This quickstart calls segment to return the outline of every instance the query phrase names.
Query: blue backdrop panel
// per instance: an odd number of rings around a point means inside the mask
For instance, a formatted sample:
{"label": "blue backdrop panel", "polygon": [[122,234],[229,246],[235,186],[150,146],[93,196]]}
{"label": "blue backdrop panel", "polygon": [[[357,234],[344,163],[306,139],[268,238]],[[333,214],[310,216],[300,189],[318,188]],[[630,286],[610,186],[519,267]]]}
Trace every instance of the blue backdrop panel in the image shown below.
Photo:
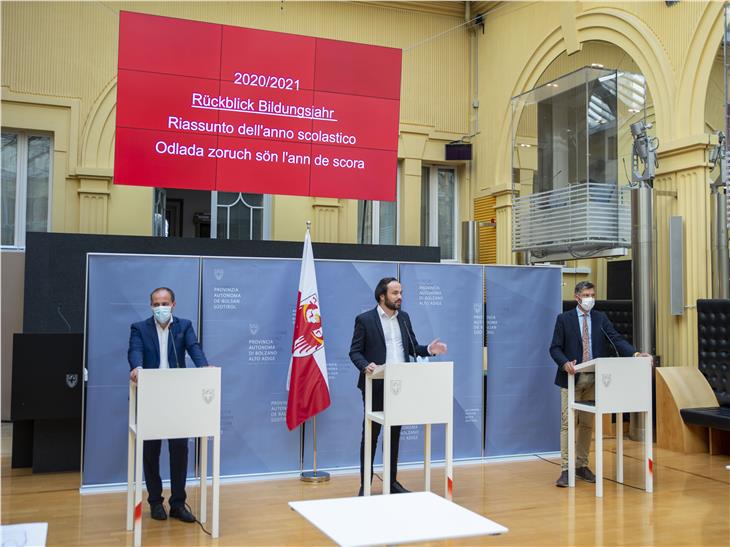
{"label": "blue backdrop panel", "polygon": [[287,398],[286,384],[291,352],[293,325],[301,260],[255,259],[213,259],[203,258],[203,318],[202,335],[208,359],[222,369],[221,475],[228,475],[291,471],[299,468],[299,431],[288,432],[285,421]]}
{"label": "blue backdrop panel", "polygon": [[[382,277],[395,277],[397,273],[397,264],[335,261],[316,261],[316,270],[321,308],[331,401],[331,406],[317,417],[318,468],[330,468],[359,466],[359,452],[363,414],[362,392],[357,388],[358,371],[349,358],[349,351],[354,328],[354,320],[357,315],[375,307],[374,290],[377,283]],[[306,429],[305,467],[312,468],[312,429],[308,421]]]}
{"label": "blue backdrop panel", "polygon": [[[199,301],[199,259],[195,257],[172,257],[113,255],[88,255],[87,322],[87,362],[88,378],[85,411],[86,418],[84,439],[83,486],[126,482],[129,366],[127,360],[127,354],[131,323],[150,317],[149,292],[157,287],[164,286],[172,288],[176,294],[175,315],[197,322]],[[161,471],[164,478],[168,477],[167,450],[163,449]],[[188,366],[194,366],[188,357]],[[193,464],[190,457],[190,470]]]}
{"label": "blue backdrop panel", "polygon": [[486,266],[486,280],[488,367],[486,432],[486,456],[495,456],[525,454],[559,450],[560,408],[560,393],[554,382],[556,366],[548,353],[556,317],[561,311],[561,269],[556,267],[494,267]]}
{"label": "blue backdrop panel", "polygon": [[[432,264],[401,264],[400,277],[403,289],[403,309],[409,312],[418,343],[425,345],[437,337],[448,344],[448,354],[428,359],[432,361],[454,361],[454,458],[474,458],[482,456],[483,326],[483,268],[479,266]],[[422,427],[409,426],[403,429],[401,440],[401,461],[423,461]],[[432,432],[433,458],[444,458],[443,426],[436,426]]]}

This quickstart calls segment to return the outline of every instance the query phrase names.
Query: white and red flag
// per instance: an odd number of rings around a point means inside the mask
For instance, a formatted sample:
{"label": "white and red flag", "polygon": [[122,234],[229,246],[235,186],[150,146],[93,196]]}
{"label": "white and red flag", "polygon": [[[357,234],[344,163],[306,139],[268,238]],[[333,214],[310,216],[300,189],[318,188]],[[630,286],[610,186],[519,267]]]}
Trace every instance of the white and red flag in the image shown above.
{"label": "white and red flag", "polygon": [[292,347],[292,353],[287,384],[288,398],[286,422],[290,431],[311,417],[326,409],[330,404],[330,400],[324,342],[314,262],[309,227],[305,236]]}

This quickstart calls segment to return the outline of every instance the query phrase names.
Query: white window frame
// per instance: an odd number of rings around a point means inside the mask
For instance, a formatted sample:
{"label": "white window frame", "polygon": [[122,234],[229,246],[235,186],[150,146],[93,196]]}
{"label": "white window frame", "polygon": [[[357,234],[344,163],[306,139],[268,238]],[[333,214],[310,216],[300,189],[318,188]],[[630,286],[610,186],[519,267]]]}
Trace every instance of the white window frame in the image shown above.
{"label": "white window frame", "polygon": [[[266,241],[271,239],[271,224],[272,196],[269,194],[263,194],[262,205],[262,240]],[[217,226],[218,224],[218,207],[231,207],[226,205],[219,205],[218,200],[218,191],[211,191],[211,216],[210,239],[218,239],[219,237]],[[227,221],[227,225],[230,231],[230,210],[229,208]],[[251,223],[250,230],[253,230],[253,217],[251,217]],[[242,200],[242,194],[247,192],[239,192],[239,200]]]}
{"label": "white window frame", "polygon": [[445,170],[452,171],[454,175],[454,208],[453,215],[454,220],[453,231],[454,253],[452,258],[442,258],[440,262],[449,263],[459,261],[459,251],[460,247],[459,232],[459,189],[458,170],[454,167],[436,164],[426,164],[422,166],[429,169],[429,208],[428,245],[433,246],[439,246],[438,207],[439,209],[438,196],[438,174],[439,170]]}
{"label": "white window frame", "polygon": [[[380,209],[381,201],[375,200],[368,200],[372,204],[370,217],[372,234],[371,235],[371,244],[376,245],[381,244],[380,239]],[[400,162],[397,169],[396,190],[395,210],[396,214],[395,222],[396,226],[395,235],[395,241],[392,245],[398,245],[400,241]],[[359,241],[359,234],[356,240]],[[358,230],[359,228],[359,221],[358,223]]]}
{"label": "white window frame", "polygon": [[28,137],[48,137],[50,141],[48,188],[47,232],[51,231],[52,221],[51,214],[52,210],[53,168],[54,144],[52,133],[22,130],[9,128],[2,128],[2,133],[12,133],[18,136],[17,144],[16,185],[14,243],[10,245],[2,245],[2,249],[17,249],[21,250],[25,248],[26,238],[27,192]]}

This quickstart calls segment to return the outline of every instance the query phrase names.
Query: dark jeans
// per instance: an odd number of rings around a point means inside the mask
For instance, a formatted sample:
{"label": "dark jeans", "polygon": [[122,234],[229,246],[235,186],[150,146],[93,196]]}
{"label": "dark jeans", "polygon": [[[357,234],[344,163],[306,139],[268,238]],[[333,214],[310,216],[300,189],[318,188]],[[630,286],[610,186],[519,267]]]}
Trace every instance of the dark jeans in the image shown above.
{"label": "dark jeans", "polygon": [[[170,460],[171,496],[169,502],[170,507],[184,507],[186,499],[185,487],[187,471],[188,439],[168,439],[168,445]],[[143,452],[143,463],[145,480],[148,493],[148,501],[151,506],[163,502],[162,491],[162,482],[159,470],[159,463],[161,447],[161,440],[144,441]]]}
{"label": "dark jeans", "polygon": [[[390,469],[390,485],[396,481],[399,445],[401,426],[393,426],[391,430]],[[375,380],[373,383],[373,411],[383,411],[383,380]],[[371,438],[371,473],[377,446],[377,440],[382,428],[381,424],[372,421]],[[360,484],[364,487],[364,461],[365,439],[365,424],[363,419],[360,453]],[[363,409],[365,404],[365,391],[362,389]],[[370,479],[372,482],[372,474]]]}

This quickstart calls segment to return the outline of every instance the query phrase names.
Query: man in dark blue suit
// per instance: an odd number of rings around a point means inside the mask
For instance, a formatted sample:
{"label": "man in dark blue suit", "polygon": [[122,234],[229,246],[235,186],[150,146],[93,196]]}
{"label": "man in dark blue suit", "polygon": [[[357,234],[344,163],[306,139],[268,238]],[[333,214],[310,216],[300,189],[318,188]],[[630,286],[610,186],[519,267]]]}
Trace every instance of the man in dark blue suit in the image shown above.
{"label": "man in dark blue suit", "polygon": [[[576,373],[575,364],[597,358],[617,355],[622,357],[639,356],[650,356],[639,352],[617,332],[606,315],[593,309],[596,293],[594,285],[589,280],[577,283],[574,292],[574,297],[577,303],[576,308],[558,315],[550,348],[550,354],[558,367],[555,382],[561,389],[561,474],[555,485],[559,487],[568,487],[568,413],[567,409],[568,391],[568,375],[576,375],[575,386],[575,400],[594,400],[594,373]],[[588,458],[593,426],[593,414],[577,411],[578,425],[576,439],[576,476],[589,482],[595,482],[595,476],[588,466]]]}
{"label": "man in dark blue suit", "polygon": [[[208,366],[207,360],[199,344],[190,320],[172,316],[172,312],[175,306],[175,296],[172,290],[166,287],[160,287],[151,292],[150,299],[153,316],[145,320],[132,324],[128,352],[128,361],[131,369],[130,379],[136,383],[139,368],[185,368],[185,352],[187,351],[197,367]],[[187,471],[188,439],[168,439],[170,459],[171,496],[169,501],[170,507],[170,516],[185,522],[195,522],[195,517],[185,506],[186,497],[185,488]],[[159,461],[161,446],[161,440],[149,440],[144,442],[143,455],[143,465],[152,519],[165,520],[167,516],[163,504],[162,483],[159,471]]]}
{"label": "man in dark blue suit", "polygon": [[[401,310],[402,298],[402,287],[396,278],[388,277],[380,280],[374,292],[375,299],[378,304],[375,308],[356,316],[353,336],[349,356],[360,372],[357,384],[362,393],[363,406],[365,402],[365,374],[371,374],[378,365],[394,362],[409,361],[411,356],[424,356],[444,354],[447,350],[447,346],[437,338],[427,346],[419,345],[416,339],[408,313]],[[391,449],[390,493],[405,493],[409,491],[396,480],[400,432],[400,426],[391,427]],[[372,410],[383,411],[383,380],[374,380],[373,386]],[[363,426],[360,451],[360,489],[358,495],[362,496],[364,488],[364,467],[365,431],[363,418]],[[372,443],[371,462],[374,460],[378,435],[382,425],[372,422]]]}

